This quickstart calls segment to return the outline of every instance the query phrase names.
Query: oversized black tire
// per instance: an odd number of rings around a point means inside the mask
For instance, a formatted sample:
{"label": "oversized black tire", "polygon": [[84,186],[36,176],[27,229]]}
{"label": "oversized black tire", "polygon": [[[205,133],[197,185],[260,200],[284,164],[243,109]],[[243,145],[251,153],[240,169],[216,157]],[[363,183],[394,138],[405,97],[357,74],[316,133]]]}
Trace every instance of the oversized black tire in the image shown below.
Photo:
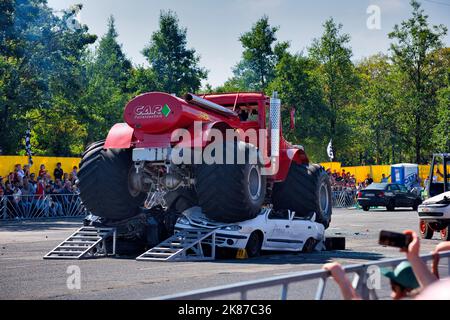
{"label": "oversized black tire", "polygon": [[196,193],[193,188],[181,187],[176,190],[168,192],[164,197],[166,202],[168,211],[171,212],[181,213],[186,210],[190,208],[198,205],[198,198]]}
{"label": "oversized black tire", "polygon": [[294,162],[291,165],[288,175],[284,182],[279,183],[275,183],[272,197],[273,205],[275,210],[290,210],[295,211],[296,215],[302,217],[310,217],[316,212],[316,221],[324,225],[325,229],[329,227],[331,221],[332,209],[331,186],[329,177],[325,170],[319,165],[300,165]]}
{"label": "oversized black tire", "polygon": [[144,202],[146,194],[138,192],[133,192],[129,187],[129,176],[130,170],[133,170],[131,149],[103,149],[104,142],[100,141],[91,145],[83,155],[78,176],[78,187],[80,191],[80,196],[85,206],[91,213],[104,218],[114,220],[123,220],[135,216],[138,212],[139,208]]}
{"label": "oversized black tire", "polygon": [[363,211],[368,212],[370,210],[370,206],[364,206],[362,207]]}
{"label": "oversized black tire", "polygon": [[[200,206],[207,217],[213,220],[226,223],[232,223],[239,222],[255,218],[260,211],[265,199],[266,189],[266,177],[261,174],[261,167],[258,163],[254,164],[250,155],[255,151],[254,147],[248,144],[236,144],[228,144],[224,150],[223,155],[225,160],[227,152],[235,152],[234,156],[235,164],[227,164],[224,160],[222,164],[203,164],[195,166],[195,177],[196,181],[195,186]],[[245,156],[245,164],[238,164],[236,160],[238,152],[244,152]]]}

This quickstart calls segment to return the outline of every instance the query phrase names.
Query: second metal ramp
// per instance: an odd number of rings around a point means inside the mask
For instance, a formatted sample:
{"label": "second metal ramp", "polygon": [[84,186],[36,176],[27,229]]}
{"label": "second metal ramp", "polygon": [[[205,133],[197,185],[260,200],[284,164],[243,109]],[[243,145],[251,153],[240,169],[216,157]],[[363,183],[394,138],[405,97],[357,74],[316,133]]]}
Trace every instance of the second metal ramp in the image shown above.
{"label": "second metal ramp", "polygon": [[[136,258],[139,261],[162,261],[166,262],[173,261],[200,261],[215,260],[215,237],[216,229],[185,229],[180,231],[168,239]],[[210,255],[206,255],[202,246],[206,239],[211,249]]]}

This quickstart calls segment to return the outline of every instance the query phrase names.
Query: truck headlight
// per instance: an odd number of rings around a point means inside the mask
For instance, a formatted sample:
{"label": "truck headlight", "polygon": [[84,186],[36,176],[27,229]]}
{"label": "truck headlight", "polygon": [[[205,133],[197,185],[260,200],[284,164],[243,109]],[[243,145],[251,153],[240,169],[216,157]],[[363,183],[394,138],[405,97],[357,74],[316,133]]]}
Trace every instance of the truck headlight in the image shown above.
{"label": "truck headlight", "polygon": [[179,218],[177,222],[177,223],[185,225],[189,225],[190,224],[190,220],[184,216],[183,216]]}
{"label": "truck headlight", "polygon": [[227,226],[222,228],[222,230],[231,231],[239,231],[243,228],[241,226],[237,225],[230,225],[232,226]]}

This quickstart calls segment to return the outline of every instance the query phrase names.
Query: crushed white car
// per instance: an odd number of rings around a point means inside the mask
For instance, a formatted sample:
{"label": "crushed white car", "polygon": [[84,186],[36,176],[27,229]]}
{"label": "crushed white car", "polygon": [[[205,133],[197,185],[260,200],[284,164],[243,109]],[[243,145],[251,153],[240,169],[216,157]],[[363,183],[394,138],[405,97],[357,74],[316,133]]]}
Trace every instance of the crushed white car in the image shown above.
{"label": "crushed white car", "polygon": [[193,207],[183,212],[183,215],[178,220],[175,226],[175,232],[179,232],[190,228],[199,228],[216,229],[215,240],[216,246],[222,248],[245,249],[249,257],[254,257],[259,255],[261,250],[280,251],[296,251],[311,252],[315,250],[324,250],[325,231],[323,225],[315,222],[315,214],[309,219],[294,216],[295,212],[288,210],[276,211],[269,208],[262,209],[258,216],[253,219],[233,224],[224,224],[207,219],[199,207]]}
{"label": "crushed white car", "polygon": [[427,200],[422,203],[418,208],[418,213],[420,221],[420,231],[422,238],[427,239],[431,239],[436,231],[440,232],[442,240],[446,241],[450,241],[449,229],[450,223],[450,192],[445,192]]}

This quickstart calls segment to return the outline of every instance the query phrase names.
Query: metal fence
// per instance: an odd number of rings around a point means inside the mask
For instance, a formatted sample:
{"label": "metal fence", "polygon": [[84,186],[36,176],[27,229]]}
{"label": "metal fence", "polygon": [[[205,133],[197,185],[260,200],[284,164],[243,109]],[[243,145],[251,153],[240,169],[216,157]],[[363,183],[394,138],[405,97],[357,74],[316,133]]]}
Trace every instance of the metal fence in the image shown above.
{"label": "metal fence", "polygon": [[355,190],[341,190],[339,191],[332,191],[332,203],[334,208],[345,208],[356,207],[357,205],[357,191]]}
{"label": "metal fence", "polygon": [[[33,195],[9,196],[4,196],[0,198],[0,220],[34,219],[39,218],[66,217],[76,217],[86,215],[86,211],[82,203],[78,194],[50,194],[45,196]],[[352,190],[345,190],[343,191],[332,191],[332,199],[333,207],[338,208],[346,208],[357,206],[356,195],[356,191]]]}
{"label": "metal fence", "polygon": [[82,204],[81,200],[78,194],[50,194],[45,196],[39,195],[3,196],[0,200],[0,220],[10,220],[33,219],[45,218],[68,217],[78,217],[86,215],[86,210]]}
{"label": "metal fence", "polygon": [[[316,300],[322,300],[325,292],[327,280],[331,276],[330,272],[323,270],[312,271],[304,272],[258,280],[245,282],[200,290],[179,294],[154,298],[154,300],[192,300],[209,299],[221,296],[236,294],[240,294],[241,300],[247,300],[248,291],[258,290],[276,287],[281,287],[280,296],[280,300],[288,300],[289,286],[301,282],[309,280],[318,280],[317,288],[314,298]],[[390,267],[394,268],[400,263],[407,259],[392,259],[358,265],[352,265],[344,267],[345,273],[354,274],[352,285],[363,299],[378,299],[375,289],[370,289],[371,285],[368,285],[374,267]],[[450,276],[450,251],[446,252],[440,253],[441,261],[446,257],[447,267],[446,275]],[[433,259],[433,254],[421,256],[425,263]]]}

